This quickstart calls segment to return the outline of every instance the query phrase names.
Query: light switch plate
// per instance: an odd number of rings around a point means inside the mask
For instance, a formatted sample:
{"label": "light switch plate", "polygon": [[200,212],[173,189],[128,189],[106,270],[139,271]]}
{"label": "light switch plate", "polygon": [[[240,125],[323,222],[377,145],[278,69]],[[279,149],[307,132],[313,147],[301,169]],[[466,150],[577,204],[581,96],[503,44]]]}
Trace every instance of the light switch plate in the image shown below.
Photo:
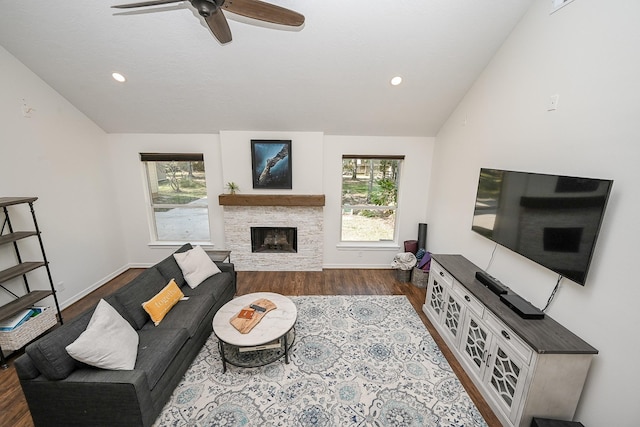
{"label": "light switch plate", "polygon": [[553,111],[557,110],[558,106],[559,98],[559,94],[551,95],[548,106],[547,111]]}
{"label": "light switch plate", "polygon": [[574,0],[551,0],[551,9],[550,14],[553,13],[568,4],[572,2]]}

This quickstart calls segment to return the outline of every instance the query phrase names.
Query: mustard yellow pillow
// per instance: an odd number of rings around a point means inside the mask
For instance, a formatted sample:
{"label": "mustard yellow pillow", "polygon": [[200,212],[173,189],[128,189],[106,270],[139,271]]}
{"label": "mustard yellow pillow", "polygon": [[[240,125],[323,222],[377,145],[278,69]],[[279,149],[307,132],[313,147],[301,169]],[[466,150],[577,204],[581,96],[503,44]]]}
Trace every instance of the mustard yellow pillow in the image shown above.
{"label": "mustard yellow pillow", "polygon": [[166,286],[150,300],[143,303],[142,307],[150,316],[155,325],[158,326],[161,321],[171,309],[184,295],[179,288],[174,279],[172,279],[167,286]]}

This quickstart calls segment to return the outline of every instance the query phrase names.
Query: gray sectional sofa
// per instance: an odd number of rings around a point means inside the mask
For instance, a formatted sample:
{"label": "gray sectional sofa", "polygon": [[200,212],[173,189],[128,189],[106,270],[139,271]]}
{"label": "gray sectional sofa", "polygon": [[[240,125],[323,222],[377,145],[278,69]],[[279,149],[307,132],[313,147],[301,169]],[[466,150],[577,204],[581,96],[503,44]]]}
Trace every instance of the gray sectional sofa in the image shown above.
{"label": "gray sectional sofa", "polygon": [[[216,263],[222,272],[207,279],[193,290],[186,284],[181,271],[173,256],[169,256],[105,299],[137,332],[139,339],[137,359],[133,370],[106,370],[92,367],[72,359],[64,349],[86,329],[95,307],[27,346],[24,354],[15,360],[15,367],[33,419],[36,426],[147,426],[152,425],[189,366],[212,332],[212,319],[217,310],[234,296],[236,291],[236,274],[232,263]],[[188,300],[179,301],[157,327],[140,305],[162,289],[173,277]],[[188,243],[175,252],[183,252],[192,248]]]}

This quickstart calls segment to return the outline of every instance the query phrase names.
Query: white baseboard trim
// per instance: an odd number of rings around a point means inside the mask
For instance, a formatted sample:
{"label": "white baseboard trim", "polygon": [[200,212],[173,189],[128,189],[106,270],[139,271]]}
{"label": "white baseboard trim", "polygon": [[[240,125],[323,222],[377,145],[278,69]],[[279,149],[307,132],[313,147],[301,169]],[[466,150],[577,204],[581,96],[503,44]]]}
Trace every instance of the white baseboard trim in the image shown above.
{"label": "white baseboard trim", "polygon": [[341,264],[324,264],[322,269],[391,269],[390,264],[360,264],[362,265],[354,264],[347,264],[349,265]]}
{"label": "white baseboard trim", "polygon": [[128,264],[127,264],[99,280],[87,288],[80,292],[65,300],[60,302],[61,311],[76,302],[105,284],[109,281],[126,271],[130,268],[135,268]]}
{"label": "white baseboard trim", "polygon": [[128,268],[149,268],[157,264],[153,263],[132,263],[128,265]]}

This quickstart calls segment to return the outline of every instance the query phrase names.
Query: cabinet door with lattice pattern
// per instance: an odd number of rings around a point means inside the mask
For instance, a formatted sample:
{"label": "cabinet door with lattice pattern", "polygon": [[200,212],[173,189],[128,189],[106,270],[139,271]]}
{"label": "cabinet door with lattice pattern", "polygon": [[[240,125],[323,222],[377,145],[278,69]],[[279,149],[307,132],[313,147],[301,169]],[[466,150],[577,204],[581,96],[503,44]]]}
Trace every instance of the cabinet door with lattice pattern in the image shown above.
{"label": "cabinet door with lattice pattern", "polygon": [[442,315],[444,309],[446,288],[445,287],[445,283],[435,275],[430,278],[427,291],[426,300],[426,305],[428,310],[432,312],[436,319],[440,319]]}
{"label": "cabinet door with lattice pattern", "polygon": [[446,296],[443,316],[442,321],[446,333],[450,335],[450,340],[454,343],[455,347],[458,347],[460,337],[462,333],[462,326],[463,318],[466,307],[451,291]]}
{"label": "cabinet door with lattice pattern", "polygon": [[511,420],[514,421],[517,414],[518,407],[523,394],[522,389],[524,385],[527,373],[527,367],[521,359],[514,356],[509,352],[508,347],[505,346],[497,339],[492,346],[487,369],[485,380],[490,390],[496,394],[497,400]]}
{"label": "cabinet door with lattice pattern", "polygon": [[463,333],[459,347],[463,357],[463,360],[470,370],[480,379],[482,379],[487,359],[489,355],[488,351],[492,335],[487,327],[480,321],[476,317],[471,311],[468,311],[464,323]]}

